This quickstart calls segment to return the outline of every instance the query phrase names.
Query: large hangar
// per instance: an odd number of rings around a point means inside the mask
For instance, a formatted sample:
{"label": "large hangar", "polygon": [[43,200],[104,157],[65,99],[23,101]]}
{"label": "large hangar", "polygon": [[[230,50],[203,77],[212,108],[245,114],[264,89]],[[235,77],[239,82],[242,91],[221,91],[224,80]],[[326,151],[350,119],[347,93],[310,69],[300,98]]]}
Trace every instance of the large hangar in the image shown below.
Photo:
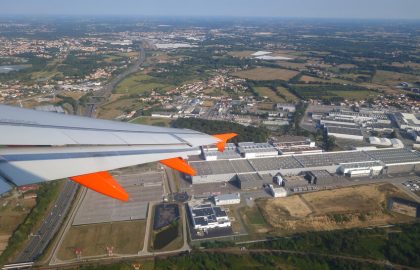
{"label": "large hangar", "polygon": [[[266,174],[275,175],[279,173],[292,176],[297,175],[304,171],[317,170],[323,170],[332,173],[339,172],[339,169],[344,163],[347,171],[352,168],[353,176],[357,175],[357,170],[362,175],[361,168],[358,164],[373,164],[369,169],[373,176],[381,172],[388,173],[400,173],[405,172],[420,171],[420,153],[416,151],[411,151],[407,149],[403,149],[387,148],[389,149],[344,151],[336,152],[328,152],[312,154],[304,154],[285,156],[266,157],[246,159],[246,158],[228,160],[208,161],[193,161],[189,164],[197,170],[197,175],[192,177],[192,183],[195,184],[215,182],[228,182],[238,179],[237,175],[241,174],[260,175]],[[247,179],[256,178],[243,176],[243,185],[253,187]],[[378,162],[383,167],[379,170]]]}

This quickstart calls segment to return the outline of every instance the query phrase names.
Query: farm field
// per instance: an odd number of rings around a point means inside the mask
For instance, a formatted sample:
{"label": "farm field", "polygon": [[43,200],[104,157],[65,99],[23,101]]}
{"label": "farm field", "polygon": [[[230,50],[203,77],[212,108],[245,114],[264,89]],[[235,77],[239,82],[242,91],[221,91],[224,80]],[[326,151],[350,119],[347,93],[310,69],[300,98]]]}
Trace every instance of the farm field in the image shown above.
{"label": "farm field", "polygon": [[282,80],[287,81],[297,75],[298,73],[297,71],[289,70],[285,69],[273,68],[258,67],[253,69],[247,70],[245,70],[233,73],[233,75],[241,78],[253,80]]}
{"label": "farm field", "polygon": [[130,110],[136,110],[140,108],[141,104],[141,103],[138,99],[126,97],[122,95],[117,95],[113,94],[109,102],[106,103],[99,107],[97,113],[98,118],[107,119],[114,119],[124,113],[125,111]]}
{"label": "farm field", "polygon": [[297,97],[288,90],[285,88],[280,86],[278,87],[277,88],[277,93],[285,98],[287,102],[295,102],[299,100],[299,98]]}
{"label": "farm field", "polygon": [[142,71],[135,73],[130,75],[121,81],[116,87],[114,91],[118,94],[142,94],[146,92],[149,92],[156,89],[159,90],[163,90],[171,88],[172,86],[158,82],[154,77],[149,76]]}
{"label": "farm field", "polygon": [[63,242],[59,249],[57,257],[62,260],[68,260],[76,258],[74,252],[76,248],[81,249],[82,253],[82,257],[87,256],[107,255],[107,246],[114,246],[114,253],[125,254],[135,254],[143,248],[146,222],[142,220],[137,221],[129,221],[78,226],[72,226],[67,233]]}
{"label": "farm field", "polygon": [[354,100],[366,99],[368,97],[375,97],[379,94],[375,92],[362,87],[349,85],[348,86],[342,85],[307,85],[297,84],[292,86],[295,92],[301,96],[305,99],[323,99],[340,98]]}
{"label": "farm field", "polygon": [[376,184],[370,185],[351,187],[290,196],[285,198],[267,199],[258,201],[257,204],[268,224],[280,232],[287,233],[327,230],[374,226],[390,224],[412,220],[412,218],[389,212],[386,208],[386,201],[389,196],[394,196],[405,197],[405,194],[396,187],[390,184]]}
{"label": "farm field", "polygon": [[373,78],[372,82],[375,83],[392,87],[397,85],[402,82],[406,82],[413,83],[419,81],[420,81],[420,76],[416,76],[411,74],[407,74],[395,72],[388,71],[378,70]]}
{"label": "farm field", "polygon": [[268,87],[256,87],[255,89],[260,96],[262,97],[266,97],[271,101],[276,103],[281,102],[285,102],[285,100],[281,97],[276,94],[273,90]]}

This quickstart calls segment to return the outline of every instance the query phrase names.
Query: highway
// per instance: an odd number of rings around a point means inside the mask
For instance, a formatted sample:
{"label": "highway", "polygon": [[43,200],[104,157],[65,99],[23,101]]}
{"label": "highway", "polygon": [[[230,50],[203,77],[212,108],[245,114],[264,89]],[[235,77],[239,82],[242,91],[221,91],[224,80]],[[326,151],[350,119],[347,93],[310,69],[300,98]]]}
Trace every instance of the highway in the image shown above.
{"label": "highway", "polygon": [[43,252],[56,233],[60,227],[66,214],[69,209],[74,196],[77,192],[78,184],[75,183],[69,180],[67,180],[62,190],[49,214],[45,219],[36,233],[32,235],[29,241],[26,246],[22,251],[17,257],[15,261],[16,263],[31,262],[35,261]]}
{"label": "highway", "polygon": [[107,97],[111,94],[113,90],[117,85],[120,82],[129,75],[138,71],[145,60],[145,52],[142,44],[139,44],[139,56],[137,60],[126,70],[122,73],[118,75],[114,78],[100,90],[95,92],[95,95],[91,99],[89,103],[87,104],[85,112],[85,116],[90,117],[94,117],[96,110],[97,106],[102,102],[107,99]]}

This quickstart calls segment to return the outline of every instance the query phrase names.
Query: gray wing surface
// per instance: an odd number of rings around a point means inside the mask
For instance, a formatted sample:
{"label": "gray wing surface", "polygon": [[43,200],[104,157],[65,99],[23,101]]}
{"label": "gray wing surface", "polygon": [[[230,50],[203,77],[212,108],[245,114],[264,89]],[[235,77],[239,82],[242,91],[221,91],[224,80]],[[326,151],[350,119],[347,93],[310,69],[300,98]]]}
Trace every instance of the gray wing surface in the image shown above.
{"label": "gray wing surface", "polygon": [[109,170],[177,157],[187,158],[188,155],[197,154],[199,146],[214,144],[220,141],[214,137],[200,132],[184,129],[166,128],[132,124],[120,122],[51,113],[0,105],[0,193],[10,189],[10,185],[22,185]]}

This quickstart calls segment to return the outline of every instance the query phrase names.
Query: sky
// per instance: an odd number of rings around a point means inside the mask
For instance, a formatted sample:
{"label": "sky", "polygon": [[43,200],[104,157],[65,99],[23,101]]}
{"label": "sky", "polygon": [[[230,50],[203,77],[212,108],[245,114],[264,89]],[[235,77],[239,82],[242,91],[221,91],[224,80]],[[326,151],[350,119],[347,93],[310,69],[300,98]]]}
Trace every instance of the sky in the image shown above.
{"label": "sky", "polygon": [[420,0],[0,0],[0,15],[95,15],[166,16],[224,16],[247,17],[271,17],[328,18],[405,19],[420,19]]}

